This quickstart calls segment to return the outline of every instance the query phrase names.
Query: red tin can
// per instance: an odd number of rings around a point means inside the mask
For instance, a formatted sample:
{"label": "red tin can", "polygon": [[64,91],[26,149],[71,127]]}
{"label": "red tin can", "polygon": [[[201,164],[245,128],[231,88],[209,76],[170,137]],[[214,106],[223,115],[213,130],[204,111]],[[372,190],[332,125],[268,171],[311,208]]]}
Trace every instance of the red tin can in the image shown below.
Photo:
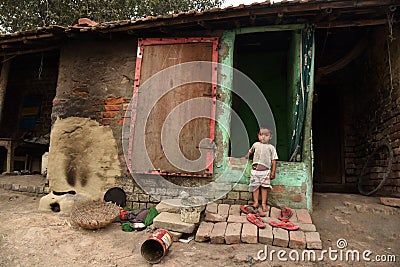
{"label": "red tin can", "polygon": [[172,236],[167,230],[163,229],[158,229],[141,245],[141,253],[144,258],[148,262],[152,264],[159,263],[162,259],[168,252],[172,244]]}

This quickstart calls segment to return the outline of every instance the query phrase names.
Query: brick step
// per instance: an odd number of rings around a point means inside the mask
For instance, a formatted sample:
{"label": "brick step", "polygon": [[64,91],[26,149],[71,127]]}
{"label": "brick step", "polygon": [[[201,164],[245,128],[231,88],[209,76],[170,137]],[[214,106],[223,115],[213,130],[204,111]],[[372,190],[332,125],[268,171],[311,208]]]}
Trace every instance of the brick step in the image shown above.
{"label": "brick step", "polygon": [[[245,214],[241,214],[238,205],[233,205],[227,208],[226,204],[217,204],[213,203],[206,207],[206,220],[208,217],[211,221],[202,221],[197,231],[195,238],[197,242],[210,242],[215,244],[258,243],[283,247],[287,247],[295,249],[322,249],[322,242],[314,224],[308,211],[304,209],[294,209],[294,214],[290,220],[299,226],[299,230],[293,231],[288,231],[281,228],[273,227],[268,224],[270,220],[277,220],[277,217],[280,216],[280,209],[273,207],[270,208],[270,212],[268,217],[262,218],[267,224],[266,228],[262,229],[247,221]],[[218,218],[217,222],[214,218]]]}

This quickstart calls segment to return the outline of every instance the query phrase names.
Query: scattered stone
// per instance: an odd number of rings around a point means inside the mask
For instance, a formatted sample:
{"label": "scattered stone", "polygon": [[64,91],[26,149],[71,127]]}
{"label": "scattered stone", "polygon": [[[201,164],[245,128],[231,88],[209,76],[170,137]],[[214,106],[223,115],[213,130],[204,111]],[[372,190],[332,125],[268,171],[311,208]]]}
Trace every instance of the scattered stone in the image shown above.
{"label": "scattered stone", "polygon": [[335,218],[335,220],[342,224],[346,225],[350,224],[350,221],[347,220],[341,217],[337,216],[333,217]]}
{"label": "scattered stone", "polygon": [[381,197],[380,200],[381,204],[394,207],[400,207],[400,198],[395,198]]}
{"label": "scattered stone", "polygon": [[202,221],[204,222],[201,222],[199,227],[195,236],[195,241],[200,242],[204,242],[210,240],[210,236],[214,226],[214,223],[206,222]]}
{"label": "scattered stone", "polygon": [[176,242],[182,237],[183,233],[172,231],[168,231],[171,235],[174,242]]}
{"label": "scattered stone", "polygon": [[195,226],[195,224],[191,223],[182,222],[180,214],[173,213],[167,212],[163,212],[154,218],[153,223],[154,224],[156,228],[162,228],[168,230],[184,233],[193,233]]}

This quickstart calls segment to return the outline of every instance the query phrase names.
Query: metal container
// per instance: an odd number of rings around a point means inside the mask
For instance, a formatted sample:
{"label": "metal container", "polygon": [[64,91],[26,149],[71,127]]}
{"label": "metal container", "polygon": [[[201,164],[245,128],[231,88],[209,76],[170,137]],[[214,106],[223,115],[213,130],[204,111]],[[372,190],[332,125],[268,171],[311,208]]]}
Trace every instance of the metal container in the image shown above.
{"label": "metal container", "polygon": [[172,244],[172,236],[167,230],[163,229],[158,229],[141,245],[141,253],[147,262],[154,264],[159,263],[162,259],[168,252]]}

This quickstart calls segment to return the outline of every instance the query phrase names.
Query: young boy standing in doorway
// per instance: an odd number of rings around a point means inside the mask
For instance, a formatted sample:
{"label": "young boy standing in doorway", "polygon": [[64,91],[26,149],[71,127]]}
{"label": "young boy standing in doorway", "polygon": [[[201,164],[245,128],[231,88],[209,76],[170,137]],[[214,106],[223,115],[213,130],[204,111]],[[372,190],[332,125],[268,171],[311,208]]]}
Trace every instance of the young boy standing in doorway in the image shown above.
{"label": "young boy standing in doorway", "polygon": [[260,127],[258,134],[258,138],[259,142],[254,143],[248,152],[245,156],[247,160],[252,154],[253,156],[252,168],[250,178],[249,191],[253,193],[253,207],[258,209],[259,205],[259,196],[261,190],[262,206],[262,211],[265,212],[267,211],[267,203],[268,189],[272,187],[269,181],[275,179],[276,165],[276,161],[278,157],[275,147],[268,142],[272,139],[272,135],[271,130],[265,127]]}

